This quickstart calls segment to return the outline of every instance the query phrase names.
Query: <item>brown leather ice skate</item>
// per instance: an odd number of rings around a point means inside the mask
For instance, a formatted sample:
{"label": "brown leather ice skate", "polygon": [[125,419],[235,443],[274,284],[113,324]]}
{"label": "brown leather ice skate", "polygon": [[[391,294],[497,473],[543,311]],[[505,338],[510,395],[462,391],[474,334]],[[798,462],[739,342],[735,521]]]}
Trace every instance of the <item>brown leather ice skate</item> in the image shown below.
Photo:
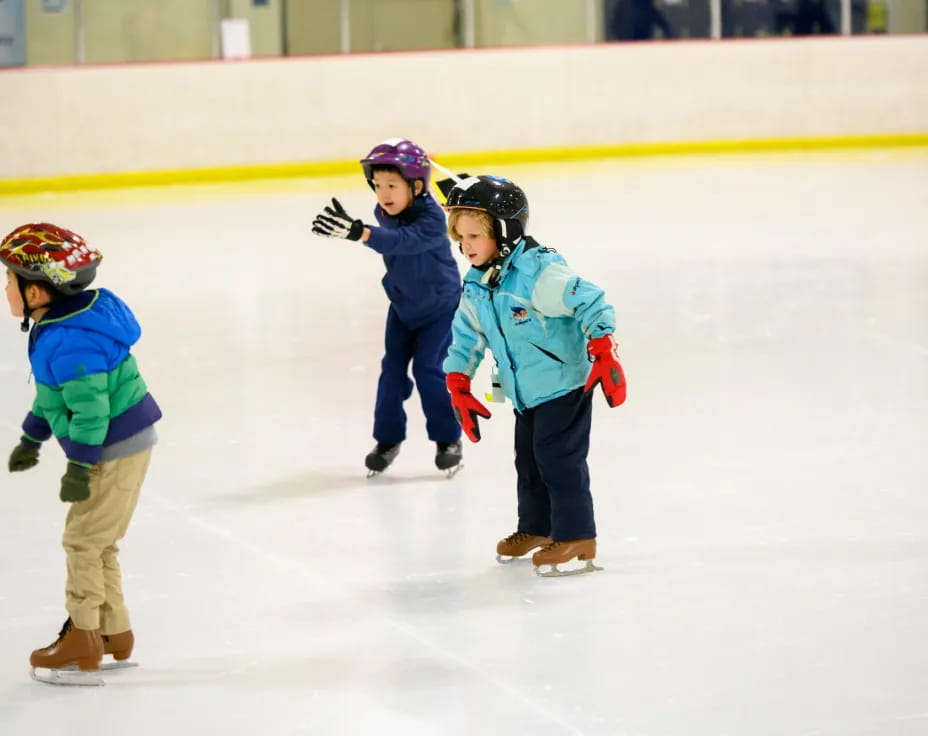
{"label": "brown leather ice skate", "polygon": [[69,617],[54,643],[46,647],[33,651],[30,658],[30,665],[35,668],[60,669],[75,665],[82,671],[99,670],[103,652],[103,644],[100,630],[88,630],[76,628]]}
{"label": "brown leather ice skate", "polygon": [[552,540],[548,537],[534,535],[523,532],[516,532],[499,541],[497,547],[497,560],[501,562],[510,561],[502,559],[504,557],[512,558],[517,557],[521,557],[537,547],[542,547],[551,543]]}
{"label": "brown leather ice skate", "polygon": [[[589,539],[554,541],[544,547],[533,555],[532,561],[536,569],[536,573],[542,576],[559,576],[594,571],[603,569],[593,564],[593,560],[596,555],[596,538]],[[586,566],[576,570],[562,571],[558,569],[556,565],[568,562],[575,559],[586,561]],[[550,565],[552,569],[547,572],[541,572],[540,567]]]}
{"label": "brown leather ice skate", "polygon": [[134,645],[134,636],[132,630],[130,629],[121,633],[102,636],[103,644],[103,655],[112,655],[116,661],[121,661],[128,660],[132,653]]}

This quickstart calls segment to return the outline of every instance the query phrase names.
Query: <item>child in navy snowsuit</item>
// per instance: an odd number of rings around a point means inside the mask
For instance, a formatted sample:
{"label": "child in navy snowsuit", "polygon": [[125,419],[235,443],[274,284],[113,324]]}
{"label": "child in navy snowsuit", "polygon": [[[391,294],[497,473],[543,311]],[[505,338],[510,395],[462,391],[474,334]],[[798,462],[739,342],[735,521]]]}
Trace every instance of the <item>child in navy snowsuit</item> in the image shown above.
{"label": "child in navy snowsuit", "polygon": [[385,344],[375,406],[373,436],[377,443],[364,462],[371,474],[383,471],[393,462],[406,436],[406,416],[402,403],[412,395],[413,384],[408,375],[409,362],[424,411],[428,438],[437,444],[435,463],[439,469],[453,471],[461,461],[460,427],[455,418],[446,386],[442,363],[451,342],[451,323],[461,295],[460,275],[450,250],[444,214],[429,192],[430,162],[425,151],[409,140],[391,139],[376,146],[361,162],[365,176],[379,202],[374,211],[378,226],[367,225],[348,215],[336,199],[315,218],[312,232],[324,236],[359,241],[383,256],[387,272],[381,282],[390,301],[386,324]]}

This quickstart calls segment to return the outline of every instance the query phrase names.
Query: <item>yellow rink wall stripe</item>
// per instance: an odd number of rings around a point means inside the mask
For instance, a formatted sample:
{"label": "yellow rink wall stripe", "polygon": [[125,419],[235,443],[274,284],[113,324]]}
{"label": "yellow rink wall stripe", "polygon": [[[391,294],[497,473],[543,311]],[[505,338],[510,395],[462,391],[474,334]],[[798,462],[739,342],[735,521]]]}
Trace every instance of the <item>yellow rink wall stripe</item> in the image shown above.
{"label": "yellow rink wall stripe", "polygon": [[[505,164],[654,156],[722,153],[928,146],[928,133],[913,133],[801,138],[775,138],[619,144],[458,153],[433,152],[436,162],[455,167],[476,166],[486,169]],[[358,160],[248,165],[221,167],[77,175],[19,179],[0,179],[0,195],[16,195],[40,192],[159,186],[266,179],[326,177],[358,173]]]}

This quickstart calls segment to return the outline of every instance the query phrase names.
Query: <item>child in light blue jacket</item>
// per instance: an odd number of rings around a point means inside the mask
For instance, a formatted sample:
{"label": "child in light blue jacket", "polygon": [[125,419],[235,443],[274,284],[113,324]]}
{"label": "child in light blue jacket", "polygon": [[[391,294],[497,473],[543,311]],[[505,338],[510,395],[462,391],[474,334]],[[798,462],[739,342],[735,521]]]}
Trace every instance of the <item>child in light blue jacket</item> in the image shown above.
{"label": "child in light blue jacket", "polygon": [[[596,534],[587,462],[592,409],[591,389],[600,383],[610,407],[625,401],[625,380],[614,343],[615,318],[602,289],[572,272],[563,258],[525,234],[529,204],[521,189],[508,180],[483,176],[460,180],[448,193],[449,232],[472,267],[464,277],[463,295],[452,325],[453,341],[443,365],[453,407],[465,433],[474,443],[481,438],[476,417],[490,418],[490,412],[471,394],[470,383],[488,347],[494,356],[500,387],[516,408],[515,444],[519,522],[517,530],[497,544],[498,559],[519,557],[540,546],[532,559],[538,574],[563,574],[556,565],[578,558],[588,563],[576,572],[595,570]],[[551,572],[541,573],[541,566],[551,565]]]}

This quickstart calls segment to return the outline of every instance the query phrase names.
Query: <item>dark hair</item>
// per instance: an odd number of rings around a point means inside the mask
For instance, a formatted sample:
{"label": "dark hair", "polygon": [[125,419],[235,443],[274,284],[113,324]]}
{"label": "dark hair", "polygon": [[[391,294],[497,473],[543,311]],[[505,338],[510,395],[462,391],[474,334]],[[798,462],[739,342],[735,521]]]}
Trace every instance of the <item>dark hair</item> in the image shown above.
{"label": "dark hair", "polygon": [[62,292],[46,281],[42,280],[28,280],[17,273],[17,278],[22,291],[24,292],[29,285],[35,285],[44,291],[47,295],[49,299],[49,303],[53,304],[69,298],[69,295]]}
{"label": "dark hair", "polygon": [[384,172],[392,172],[397,174],[404,178],[402,173],[398,167],[393,165],[387,164],[377,164],[370,167],[371,172],[372,174],[379,171]]}

